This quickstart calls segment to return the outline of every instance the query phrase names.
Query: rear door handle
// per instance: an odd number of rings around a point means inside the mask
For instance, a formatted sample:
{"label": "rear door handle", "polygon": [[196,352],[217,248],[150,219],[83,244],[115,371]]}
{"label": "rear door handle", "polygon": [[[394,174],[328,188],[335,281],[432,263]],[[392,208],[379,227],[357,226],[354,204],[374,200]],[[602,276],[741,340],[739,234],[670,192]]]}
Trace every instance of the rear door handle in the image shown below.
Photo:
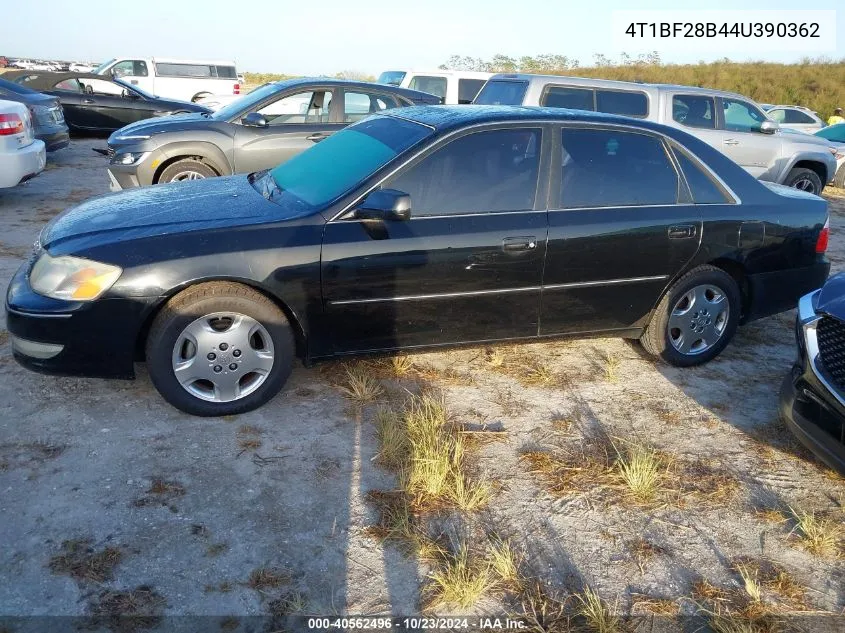
{"label": "rear door handle", "polygon": [[735,139],[725,139],[722,144],[729,145],[738,145],[739,141]]}
{"label": "rear door handle", "polygon": [[310,135],[306,137],[306,139],[316,143],[322,140],[323,140],[329,136],[329,134],[323,133],[316,133]]}
{"label": "rear door handle", "polygon": [[668,227],[668,237],[671,239],[685,239],[695,237],[696,233],[696,229],[695,225],[676,225]]}
{"label": "rear door handle", "polygon": [[502,250],[505,252],[512,252],[529,251],[535,249],[537,245],[536,237],[532,236],[525,236],[521,237],[508,237],[503,239],[502,244]]}
{"label": "rear door handle", "polygon": [[96,102],[92,99],[83,99],[82,102],[84,104],[93,104]]}

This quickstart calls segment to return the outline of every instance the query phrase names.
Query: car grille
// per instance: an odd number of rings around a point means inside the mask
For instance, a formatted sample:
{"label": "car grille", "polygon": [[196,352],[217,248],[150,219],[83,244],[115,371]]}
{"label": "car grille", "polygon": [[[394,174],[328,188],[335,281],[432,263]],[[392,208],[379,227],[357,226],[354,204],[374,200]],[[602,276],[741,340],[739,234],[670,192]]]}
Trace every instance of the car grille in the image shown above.
{"label": "car grille", "polygon": [[845,322],[825,315],[819,322],[817,326],[817,335],[820,359],[824,368],[840,389],[845,388]]}

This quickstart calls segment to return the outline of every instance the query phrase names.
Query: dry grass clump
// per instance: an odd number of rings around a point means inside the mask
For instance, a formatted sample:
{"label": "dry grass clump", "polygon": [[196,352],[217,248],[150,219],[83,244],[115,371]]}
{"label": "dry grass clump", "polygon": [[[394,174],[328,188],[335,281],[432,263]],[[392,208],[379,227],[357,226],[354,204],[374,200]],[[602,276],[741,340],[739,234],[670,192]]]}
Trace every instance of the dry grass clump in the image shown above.
{"label": "dry grass clump", "polygon": [[741,483],[733,473],[724,464],[713,464],[699,460],[692,462],[684,462],[678,464],[677,476],[680,493],[683,497],[683,501],[688,500],[699,506],[706,504],[714,504],[723,505],[735,498],[742,489]]}
{"label": "dry grass clump", "polygon": [[261,591],[278,588],[291,582],[291,574],[285,570],[271,567],[262,567],[253,570],[250,575],[246,583],[247,586],[257,591]]}
{"label": "dry grass clump", "polygon": [[344,381],[336,386],[344,395],[347,398],[359,405],[364,405],[374,401],[380,397],[384,391],[382,387],[376,379],[369,373],[367,363],[355,363],[357,364],[344,366],[345,377]]}
{"label": "dry grass clump", "polygon": [[609,382],[617,382],[619,378],[619,370],[621,366],[621,359],[613,354],[606,354],[604,357],[604,377]]}
{"label": "dry grass clump", "polygon": [[165,598],[150,586],[143,585],[129,591],[104,591],[89,602],[88,608],[92,619],[89,625],[94,629],[106,628],[110,630],[125,633],[155,628],[161,623],[163,611],[167,603]]}
{"label": "dry grass clump", "polygon": [[829,518],[817,516],[814,511],[807,512],[800,510],[796,510],[790,507],[791,517],[795,524],[792,530],[800,539],[803,546],[808,552],[821,557],[837,559],[843,557],[843,528],[841,523]]}
{"label": "dry grass clump", "polygon": [[60,553],[52,557],[49,562],[49,568],[54,573],[67,575],[77,580],[101,583],[112,578],[114,569],[122,560],[123,554],[120,549],[113,547],[107,547],[99,551],[95,550],[90,539],[76,539],[62,541]]}
{"label": "dry grass clump", "polygon": [[578,615],[584,618],[589,629],[595,633],[619,633],[623,630],[621,620],[615,613],[616,609],[611,607],[595,592],[589,587],[585,587],[584,592],[575,595],[580,604]]}
{"label": "dry grass clump", "polygon": [[647,504],[653,502],[660,491],[666,477],[667,467],[665,461],[655,450],[639,444],[631,446],[625,454],[618,454],[616,465],[620,476],[627,489],[627,493],[637,502]]}
{"label": "dry grass clump", "polygon": [[642,574],[645,574],[645,567],[646,563],[656,556],[664,553],[664,549],[643,537],[638,537],[627,543],[627,548]]}
{"label": "dry grass clump", "polygon": [[491,543],[490,550],[488,557],[493,571],[500,582],[506,586],[513,588],[519,588],[523,581],[520,572],[521,557],[507,540],[504,541],[496,539]]}
{"label": "dry grass clump", "polygon": [[464,544],[460,546],[456,553],[447,555],[443,564],[429,574],[431,583],[425,605],[428,610],[440,606],[457,606],[464,609],[472,606],[495,586],[495,578],[490,561],[470,554],[468,547]]}
{"label": "dry grass clump", "polygon": [[634,615],[640,612],[652,615],[668,617],[673,617],[679,615],[679,605],[677,601],[664,598],[658,598],[640,594],[633,594],[632,601],[631,611]]}

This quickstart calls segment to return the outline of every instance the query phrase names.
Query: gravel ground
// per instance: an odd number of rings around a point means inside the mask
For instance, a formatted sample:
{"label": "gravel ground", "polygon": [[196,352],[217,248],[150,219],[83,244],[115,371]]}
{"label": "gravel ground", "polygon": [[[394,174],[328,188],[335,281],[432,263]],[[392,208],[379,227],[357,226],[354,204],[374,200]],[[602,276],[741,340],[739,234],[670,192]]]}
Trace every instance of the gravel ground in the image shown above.
{"label": "gravel ground", "polygon": [[[0,616],[108,614],[124,598],[154,614],[246,617],[289,609],[318,614],[419,614],[428,566],[365,533],[376,517],[365,497],[369,490],[395,488],[394,476],[375,465],[374,405],[356,416],[332,382],[340,379],[338,364],[296,369],[282,395],[258,411],[229,419],[196,419],[173,410],[157,396],[142,365],[134,382],[45,377],[16,366],[3,330],[0,351]],[[722,357],[701,368],[680,370],[652,362],[634,344],[612,338],[500,347],[507,360],[501,368],[490,360],[495,350],[467,349],[413,355],[414,378],[385,380],[388,389],[410,386],[421,377],[443,391],[453,422],[503,430],[500,440],[481,444],[474,452],[475,471],[492,481],[497,491],[488,507],[464,521],[472,533],[496,531],[522,551],[525,571],[561,594],[590,586],[621,613],[636,612],[640,596],[684,602],[700,578],[729,589],[739,583],[730,563],[743,556],[777,562],[805,591],[804,608],[812,611],[841,614],[845,605],[845,569],[840,558],[811,555],[785,522],[766,521],[758,510],[790,506],[814,511],[842,527],[844,480],[818,464],[796,443],[777,417],[777,391],[794,355],[791,312],[743,327]],[[554,496],[519,456],[526,450],[581,451],[598,429],[621,442],[633,440],[654,446],[680,464],[705,463],[736,483],[732,493],[704,502],[638,508],[596,489]],[[47,171],[22,187],[0,191],[0,282],[8,283],[43,224],[60,210],[108,190],[103,158],[91,150],[105,145],[104,139],[75,139],[71,147],[50,156]],[[845,265],[845,199],[833,194],[831,200],[831,256],[836,271]],[[508,606],[508,597],[493,593],[474,610],[496,612]],[[544,366],[548,381],[526,381],[525,366]],[[632,544],[642,538],[654,547],[648,558],[637,558]],[[695,471],[682,471],[681,478],[696,478]]]}

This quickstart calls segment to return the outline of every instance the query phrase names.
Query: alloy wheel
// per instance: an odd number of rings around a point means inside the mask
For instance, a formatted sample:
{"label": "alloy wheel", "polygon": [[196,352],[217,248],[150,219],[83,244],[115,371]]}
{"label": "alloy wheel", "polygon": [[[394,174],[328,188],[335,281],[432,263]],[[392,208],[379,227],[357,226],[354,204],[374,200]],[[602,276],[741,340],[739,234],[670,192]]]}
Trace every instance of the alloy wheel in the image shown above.
{"label": "alloy wheel", "polygon": [[667,324],[668,338],[675,349],[683,355],[697,355],[710,349],[719,341],[727,326],[729,318],[729,302],[722,290],[710,284],[696,286],[679,298],[674,305]]}
{"label": "alloy wheel", "polygon": [[245,397],[252,393],[264,383],[271,372],[274,364],[274,351],[272,339],[264,326],[253,318],[242,314],[229,312],[217,312],[199,318],[188,324],[177,339],[172,352],[172,366],[175,377],[184,389],[197,398],[212,402],[231,402]]}
{"label": "alloy wheel", "polygon": [[792,186],[797,189],[810,193],[817,194],[816,187],[812,180],[808,178],[801,178],[794,182]]}
{"label": "alloy wheel", "polygon": [[179,172],[173,176],[170,182],[193,180],[205,179],[205,176],[201,173],[191,170],[187,170],[185,171]]}

